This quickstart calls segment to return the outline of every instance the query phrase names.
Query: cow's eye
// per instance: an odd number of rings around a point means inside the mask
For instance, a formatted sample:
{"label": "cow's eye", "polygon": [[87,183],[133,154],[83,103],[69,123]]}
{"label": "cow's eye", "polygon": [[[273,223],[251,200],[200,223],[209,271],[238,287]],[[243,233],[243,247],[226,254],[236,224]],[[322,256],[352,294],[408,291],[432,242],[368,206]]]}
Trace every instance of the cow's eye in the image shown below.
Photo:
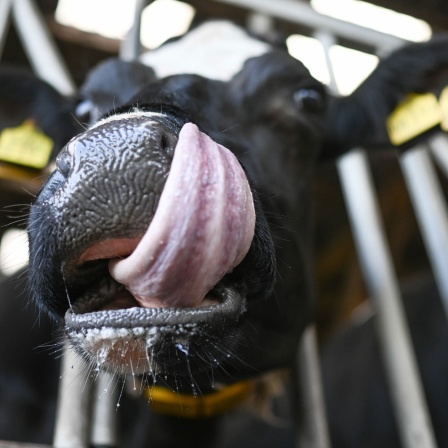
{"label": "cow's eye", "polygon": [[302,88],[298,90],[294,93],[294,100],[297,106],[301,109],[307,112],[316,113],[321,113],[324,111],[326,104],[325,94],[321,91],[315,88],[311,88]]}

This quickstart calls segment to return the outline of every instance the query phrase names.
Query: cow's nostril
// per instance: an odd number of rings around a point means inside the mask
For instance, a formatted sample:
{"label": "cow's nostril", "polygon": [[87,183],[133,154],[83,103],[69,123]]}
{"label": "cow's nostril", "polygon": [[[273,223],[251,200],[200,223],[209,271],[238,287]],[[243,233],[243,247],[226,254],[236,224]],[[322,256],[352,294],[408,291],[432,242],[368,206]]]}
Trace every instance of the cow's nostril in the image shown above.
{"label": "cow's nostril", "polygon": [[62,151],[58,156],[56,160],[56,167],[61,174],[65,177],[67,178],[71,169],[71,155],[67,152],[69,151]]}
{"label": "cow's nostril", "polygon": [[164,132],[163,132],[161,136],[161,150],[167,155],[171,157],[173,157],[174,153],[174,150],[176,146],[178,139],[177,137],[171,134]]}

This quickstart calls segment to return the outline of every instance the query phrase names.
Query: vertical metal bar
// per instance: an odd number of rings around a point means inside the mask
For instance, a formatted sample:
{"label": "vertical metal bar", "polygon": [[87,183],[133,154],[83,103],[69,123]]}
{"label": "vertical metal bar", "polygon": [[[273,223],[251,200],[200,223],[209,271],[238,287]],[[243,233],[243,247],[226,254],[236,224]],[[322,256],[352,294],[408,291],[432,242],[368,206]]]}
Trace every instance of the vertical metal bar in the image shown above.
{"label": "vertical metal bar", "polygon": [[[402,305],[399,289],[374,192],[366,155],[359,148],[341,157],[337,164],[339,175],[364,276],[371,298],[377,311],[376,321],[381,349],[385,360],[386,371],[400,435],[404,448],[436,448],[436,443],[422,387],[409,332]],[[328,53],[330,46],[335,43],[334,37],[324,32],[316,35],[323,43],[325,52]],[[333,91],[337,94],[337,85],[334,78],[332,84]],[[331,66],[331,61],[327,53],[327,64]],[[330,76],[334,77],[334,72],[329,68]]]}
{"label": "vertical metal bar", "polygon": [[403,311],[398,287],[376,201],[373,192],[373,185],[368,167],[367,159],[363,151],[357,150],[341,157],[338,163],[338,169],[357,247],[370,295],[377,310],[376,319],[381,346],[386,363],[386,370],[402,443],[405,448],[435,448],[436,444],[424,397]]}
{"label": "vertical metal bar", "polygon": [[444,133],[440,132],[429,140],[429,146],[432,153],[439,166],[442,170],[445,176],[448,177],[448,136]]}
{"label": "vertical metal bar", "polygon": [[75,85],[51,36],[48,31],[44,20],[40,12],[32,0],[14,0],[12,3],[13,16],[15,25],[32,66],[37,75],[48,82],[64,95],[73,95],[76,90]]}
{"label": "vertical metal bar", "polygon": [[416,213],[438,287],[447,316],[448,316],[448,211],[437,176],[428,152],[428,146],[420,145],[404,153],[401,157],[401,165],[406,182]]}
{"label": "vertical metal bar", "polygon": [[298,432],[297,448],[331,448],[323,395],[319,360],[315,330],[314,326],[310,326],[305,331],[300,342],[298,358],[298,364],[300,371],[300,395],[302,399],[301,426]]}
{"label": "vertical metal bar", "polygon": [[323,31],[317,31],[313,33],[313,37],[318,40],[321,44],[324,50],[325,58],[326,65],[328,70],[330,80],[329,87],[334,94],[338,94],[339,90],[337,84],[336,77],[334,72],[333,65],[331,61],[330,52],[331,47],[336,44],[336,40],[333,35],[327,32]]}
{"label": "vertical metal bar", "polygon": [[2,55],[7,36],[9,30],[11,13],[12,4],[13,0],[1,0],[0,3],[0,57]]}
{"label": "vertical metal bar", "polygon": [[54,437],[53,444],[54,448],[86,448],[90,446],[89,442],[90,428],[90,380],[86,375],[87,370],[85,362],[78,356],[74,352],[69,346],[68,342],[66,342],[63,358],[61,379],[59,383],[59,393]]}
{"label": "vertical metal bar", "polygon": [[137,60],[141,52],[141,41],[140,37],[141,25],[141,16],[143,11],[146,6],[150,4],[154,0],[136,0],[135,8],[134,13],[134,20],[133,25],[128,34],[121,44],[120,49],[120,53],[119,55],[122,60],[129,61]]}
{"label": "vertical metal bar", "polygon": [[118,400],[117,390],[114,386],[114,376],[106,372],[102,372],[99,376],[96,382],[93,403],[92,416],[91,445],[101,447],[114,447],[118,446],[118,428],[116,407],[115,406]]}

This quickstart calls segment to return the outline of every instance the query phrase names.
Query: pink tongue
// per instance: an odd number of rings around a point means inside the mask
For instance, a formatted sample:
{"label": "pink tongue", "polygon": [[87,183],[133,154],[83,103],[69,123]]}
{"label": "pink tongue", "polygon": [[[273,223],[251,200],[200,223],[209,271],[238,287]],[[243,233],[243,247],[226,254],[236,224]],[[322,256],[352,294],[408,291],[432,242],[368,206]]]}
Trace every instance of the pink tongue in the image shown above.
{"label": "pink tongue", "polygon": [[205,296],[222,277],[240,263],[248,251],[254,234],[255,216],[252,195],[245,174],[236,158],[229,150],[213,141],[193,124],[188,123],[181,129],[170,172],[160,198],[154,218],[135,251],[126,259],[111,261],[109,267],[112,277],[126,286],[142,307],[197,307]]}

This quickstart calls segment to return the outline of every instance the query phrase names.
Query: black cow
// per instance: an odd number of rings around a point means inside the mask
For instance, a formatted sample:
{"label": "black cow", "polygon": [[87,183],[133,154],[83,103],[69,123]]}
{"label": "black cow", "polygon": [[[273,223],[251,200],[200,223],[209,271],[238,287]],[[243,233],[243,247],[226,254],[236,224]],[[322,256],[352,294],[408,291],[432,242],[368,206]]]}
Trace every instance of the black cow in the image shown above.
{"label": "black cow", "polygon": [[[272,49],[248,61],[229,81],[218,81],[191,74],[176,75],[151,81],[126,107],[114,111],[71,141],[58,156],[57,166],[32,207],[29,224],[30,250],[30,291],[43,310],[65,323],[65,332],[80,354],[96,367],[121,374],[139,374],[150,392],[153,383],[162,383],[170,390],[189,395],[209,395],[230,385],[274,369],[293,367],[298,340],[312,313],[310,209],[313,168],[319,152],[325,113],[325,88],[311,77],[304,66],[285,52]],[[164,417],[157,423],[150,440],[156,447],[158,437],[162,446],[211,446],[219,435],[216,417],[186,422],[178,417]],[[177,430],[169,430],[174,420]]]}
{"label": "black cow", "polygon": [[[246,61],[245,66],[228,81],[216,81],[190,73],[152,80],[123,108],[114,111],[72,140],[58,156],[57,167],[32,207],[29,225],[30,247],[30,290],[40,307],[61,322],[65,317],[65,331],[75,348],[96,368],[139,375],[150,392],[156,382],[180,394],[208,396],[238,381],[258,376],[266,371],[293,367],[298,339],[312,317],[311,242],[311,181],[325,129],[325,91],[303,66],[283,51],[272,50]],[[217,417],[193,420],[170,416],[152,415],[151,446],[225,446]],[[130,417],[123,412],[124,426],[133,430],[125,440],[125,446],[143,446],[131,439],[148,431],[145,414],[137,413]],[[384,88],[388,80],[380,79],[377,84]],[[234,438],[226,446],[237,446]],[[253,444],[262,447],[266,439]]]}

